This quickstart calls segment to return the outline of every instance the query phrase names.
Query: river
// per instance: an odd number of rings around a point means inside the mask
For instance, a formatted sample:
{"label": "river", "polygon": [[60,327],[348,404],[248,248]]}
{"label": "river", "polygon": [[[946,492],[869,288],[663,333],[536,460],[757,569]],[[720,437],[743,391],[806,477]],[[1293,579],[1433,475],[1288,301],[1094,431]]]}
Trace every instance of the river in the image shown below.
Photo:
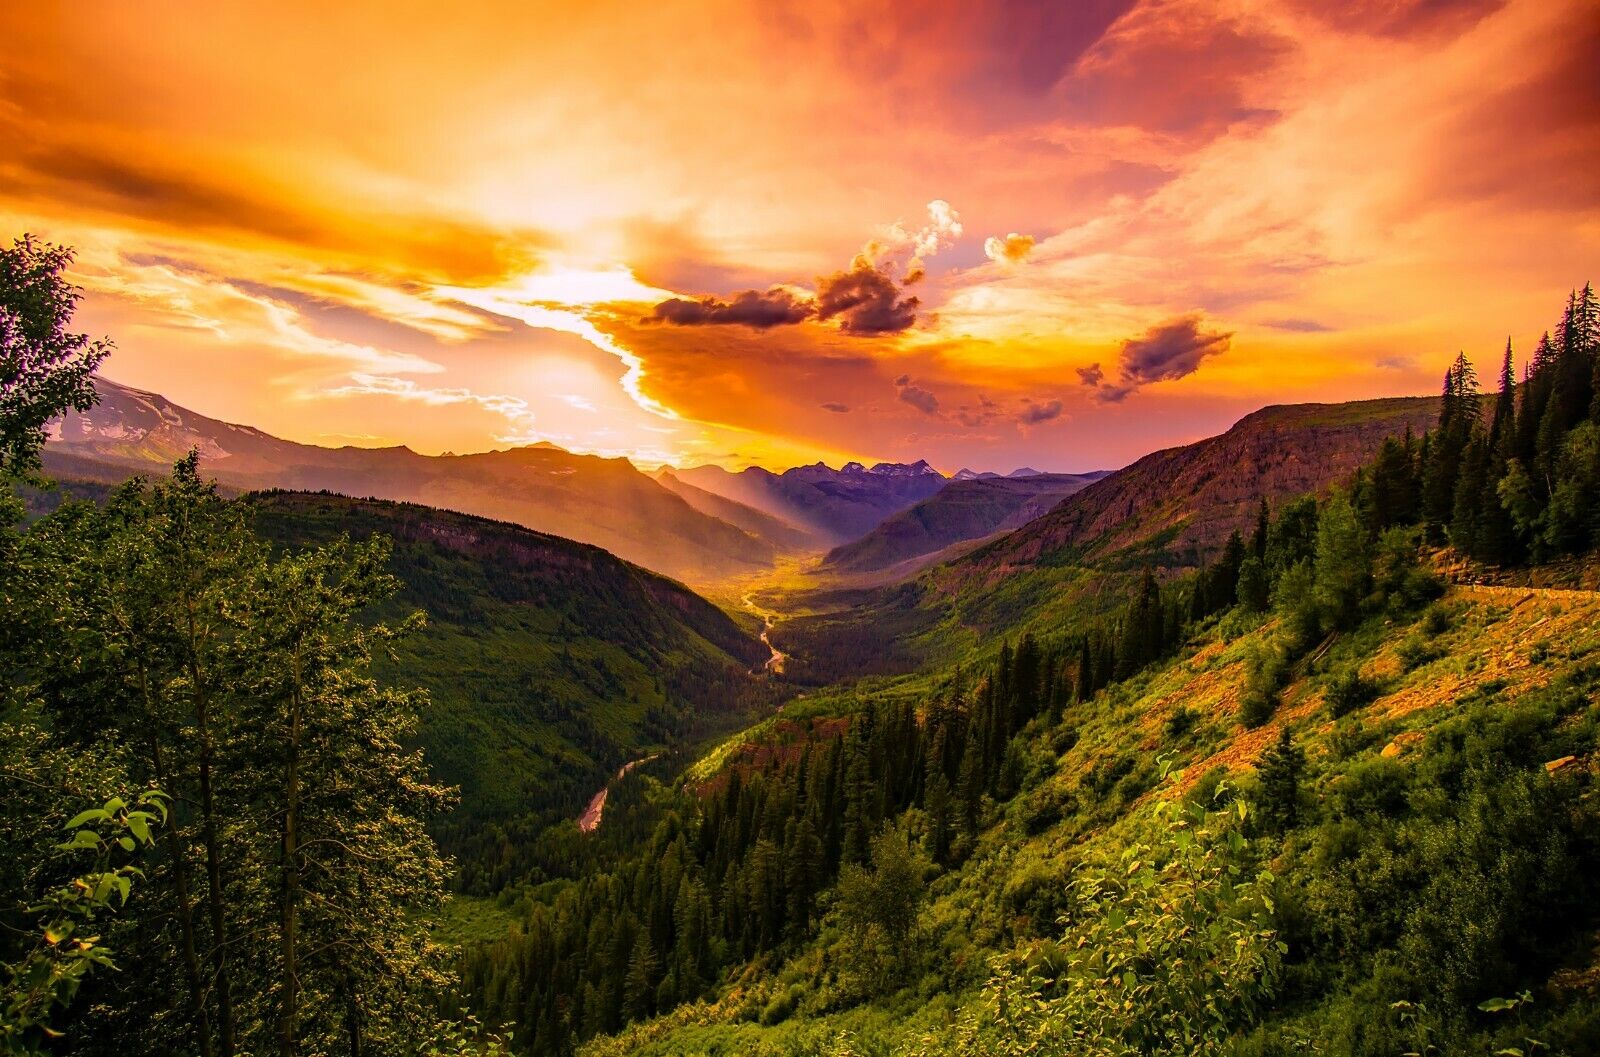
{"label": "river", "polygon": [[[609,782],[595,794],[578,820],[578,827],[582,833],[592,833],[601,822],[610,784]],[[636,767],[655,759],[661,754],[657,753],[627,763],[619,769],[614,780],[620,780]]]}
{"label": "river", "polygon": [[745,607],[763,619],[764,625],[759,639],[770,650],[770,655],[763,665],[763,669],[767,674],[778,675],[783,673],[786,655],[773,644],[770,637],[776,614],[757,605],[754,601],[751,593],[746,593],[741,601]]}

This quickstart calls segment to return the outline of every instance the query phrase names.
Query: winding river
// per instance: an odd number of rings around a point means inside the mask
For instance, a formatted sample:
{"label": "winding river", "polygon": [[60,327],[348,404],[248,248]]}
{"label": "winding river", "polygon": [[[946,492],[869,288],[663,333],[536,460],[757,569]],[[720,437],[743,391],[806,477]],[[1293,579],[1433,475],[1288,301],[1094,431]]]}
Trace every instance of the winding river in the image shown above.
{"label": "winding river", "polygon": [[776,614],[757,605],[754,601],[751,593],[746,593],[741,600],[745,607],[763,619],[764,625],[759,639],[770,650],[770,655],[763,665],[763,669],[766,673],[775,675],[783,673],[786,655],[773,644],[770,637]]}
{"label": "winding river", "polygon": [[[577,822],[580,831],[587,834],[593,832],[601,822],[610,784],[606,783],[593,797]],[[656,759],[660,754],[656,753],[627,763],[620,768],[613,780],[620,780],[636,767]]]}
{"label": "winding river", "polygon": [[[770,636],[777,614],[761,607],[754,601],[751,593],[746,593],[742,599],[742,605],[764,620],[760,640],[769,650],[770,655],[759,670],[770,675],[779,675],[783,673],[786,655],[771,642]],[[585,834],[592,833],[601,822],[611,782],[596,792],[577,821],[580,831]],[[634,768],[657,758],[661,754],[657,753],[626,763],[617,773],[613,781],[621,779]]]}

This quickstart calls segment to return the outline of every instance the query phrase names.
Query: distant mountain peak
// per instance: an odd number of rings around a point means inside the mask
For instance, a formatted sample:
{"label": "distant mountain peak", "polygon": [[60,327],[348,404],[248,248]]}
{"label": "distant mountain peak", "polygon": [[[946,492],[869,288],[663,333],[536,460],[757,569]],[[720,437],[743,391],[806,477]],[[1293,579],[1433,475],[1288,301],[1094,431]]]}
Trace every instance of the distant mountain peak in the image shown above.
{"label": "distant mountain peak", "polygon": [[951,479],[957,481],[983,480],[998,479],[1001,475],[993,471],[976,471],[965,467],[955,473]]}
{"label": "distant mountain peak", "polygon": [[[914,476],[931,475],[942,476],[924,459],[911,464],[880,462],[870,468],[870,473],[886,476]],[[860,466],[854,463],[850,465]]]}
{"label": "distant mountain peak", "polygon": [[1041,476],[1043,472],[1026,466],[1017,469],[1006,475],[1007,477],[1015,479],[1028,477]]}

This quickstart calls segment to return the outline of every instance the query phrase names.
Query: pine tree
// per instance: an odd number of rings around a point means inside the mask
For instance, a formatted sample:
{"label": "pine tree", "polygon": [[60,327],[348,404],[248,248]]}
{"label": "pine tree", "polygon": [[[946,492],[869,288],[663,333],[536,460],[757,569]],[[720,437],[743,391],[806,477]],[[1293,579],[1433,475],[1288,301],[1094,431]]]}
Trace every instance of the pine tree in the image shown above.
{"label": "pine tree", "polygon": [[657,956],[647,931],[640,930],[630,955],[626,974],[623,980],[623,1008],[630,1019],[639,1020],[649,1017],[654,1011],[658,964]]}
{"label": "pine tree", "polygon": [[1499,389],[1496,399],[1489,435],[1489,444],[1492,451],[1499,452],[1506,451],[1516,433],[1516,388],[1512,345],[1509,337],[1505,349]]}
{"label": "pine tree", "polygon": [[1300,780],[1304,772],[1306,760],[1304,753],[1294,742],[1286,725],[1281,731],[1278,741],[1263,753],[1257,768],[1260,792],[1257,817],[1269,833],[1281,834],[1295,827],[1299,820]]}

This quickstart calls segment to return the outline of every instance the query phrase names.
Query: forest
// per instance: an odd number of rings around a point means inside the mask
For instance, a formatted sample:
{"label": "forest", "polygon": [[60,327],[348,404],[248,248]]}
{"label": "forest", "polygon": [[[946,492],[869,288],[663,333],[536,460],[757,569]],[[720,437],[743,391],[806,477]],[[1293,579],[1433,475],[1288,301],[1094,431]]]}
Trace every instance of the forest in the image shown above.
{"label": "forest", "polygon": [[[1461,594],[1438,570],[1448,554],[1490,577],[1553,564],[1600,546],[1600,306],[1589,286],[1574,294],[1519,376],[1508,346],[1497,391],[1485,394],[1464,354],[1448,368],[1436,428],[1387,441],[1373,462],[1331,492],[1268,506],[1203,567],[1176,575],[1150,566],[1116,609],[1025,632],[904,678],[866,678],[813,692],[731,739],[709,723],[615,785],[596,839],[578,847],[556,811],[503,818],[489,840],[450,820],[457,797],[419,748],[428,673],[402,663],[425,623],[397,572],[436,560],[383,533],[290,518],[270,497],[224,498],[197,457],[28,519],[17,488],[48,489],[39,460],[50,421],[93,400],[90,379],[111,348],[73,331],[68,250],[25,239],[0,252],[0,649],[6,674],[0,710],[1,1053],[245,1055],[734,1053],[1075,1054],[1582,1054],[1600,1052],[1600,803],[1590,766],[1600,732],[1600,658],[1581,607],[1548,611],[1580,629],[1504,676],[1485,677],[1406,728],[1367,713],[1379,698],[1481,674],[1465,656],[1517,611]],[[765,697],[682,666],[631,682],[637,722],[662,734],[671,700],[737,713]],[[508,924],[499,938],[444,943],[433,926],[461,905],[492,905]],[[1212,673],[1238,684],[1225,713],[1162,697],[1161,687]],[[574,720],[568,741],[614,765],[618,745]],[[1253,738],[1264,746],[1249,769],[1217,765],[1218,755]],[[470,623],[475,595],[451,601]]]}

